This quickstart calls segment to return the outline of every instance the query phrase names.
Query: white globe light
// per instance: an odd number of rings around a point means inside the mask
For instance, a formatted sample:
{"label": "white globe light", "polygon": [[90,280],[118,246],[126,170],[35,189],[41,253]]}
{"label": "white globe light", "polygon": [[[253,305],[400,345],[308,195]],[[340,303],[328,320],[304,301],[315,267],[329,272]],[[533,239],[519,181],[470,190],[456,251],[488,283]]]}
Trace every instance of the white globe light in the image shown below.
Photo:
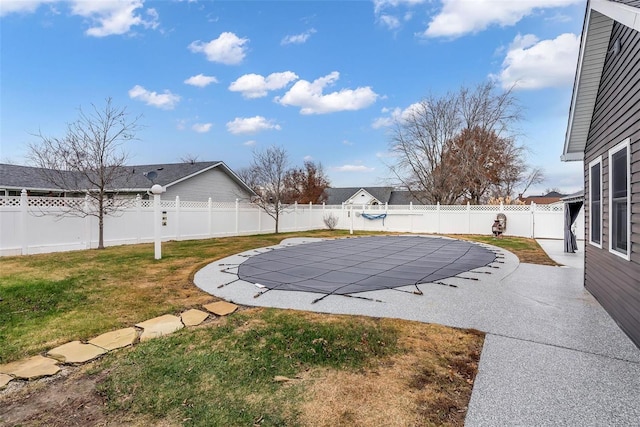
{"label": "white globe light", "polygon": [[151,188],[151,192],[155,195],[158,195],[164,192],[164,190],[162,186],[158,184],[154,184]]}

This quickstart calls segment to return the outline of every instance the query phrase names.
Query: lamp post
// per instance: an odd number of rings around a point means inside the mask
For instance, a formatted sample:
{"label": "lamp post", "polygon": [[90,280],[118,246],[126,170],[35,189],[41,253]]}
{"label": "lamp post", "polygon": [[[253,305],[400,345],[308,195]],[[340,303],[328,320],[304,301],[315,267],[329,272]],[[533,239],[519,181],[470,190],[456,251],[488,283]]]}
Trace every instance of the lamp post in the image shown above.
{"label": "lamp post", "polygon": [[166,190],[162,186],[158,184],[154,184],[151,188],[151,192],[154,198],[154,256],[156,260],[161,259],[161,222],[162,222],[160,201],[161,199],[160,195]]}

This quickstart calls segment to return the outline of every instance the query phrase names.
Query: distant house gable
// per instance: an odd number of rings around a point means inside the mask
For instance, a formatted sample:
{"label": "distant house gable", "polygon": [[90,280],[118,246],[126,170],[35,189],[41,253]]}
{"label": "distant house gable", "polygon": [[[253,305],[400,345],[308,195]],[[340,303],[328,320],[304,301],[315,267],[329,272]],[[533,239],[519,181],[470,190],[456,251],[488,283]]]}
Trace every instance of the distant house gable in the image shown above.
{"label": "distant house gable", "polygon": [[334,188],[328,188],[325,190],[327,197],[326,205],[339,205],[343,204],[364,205],[382,205],[386,204],[393,205],[409,205],[410,203],[419,204],[418,200],[413,197],[410,192],[401,190],[394,190],[393,187],[338,187]]}

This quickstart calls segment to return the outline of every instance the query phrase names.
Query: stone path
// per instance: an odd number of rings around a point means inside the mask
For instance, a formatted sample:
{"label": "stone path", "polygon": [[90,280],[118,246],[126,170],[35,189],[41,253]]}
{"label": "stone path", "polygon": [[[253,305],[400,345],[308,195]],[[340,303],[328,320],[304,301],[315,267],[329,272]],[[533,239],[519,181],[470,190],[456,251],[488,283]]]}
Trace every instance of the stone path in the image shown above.
{"label": "stone path", "polygon": [[10,382],[16,379],[32,380],[46,376],[52,376],[60,371],[60,364],[69,364],[76,365],[88,362],[106,353],[141,342],[170,334],[185,327],[191,327],[199,325],[211,316],[226,316],[236,311],[239,306],[223,301],[218,301],[203,306],[204,310],[192,309],[183,312],[179,317],[169,314],[157,317],[137,324],[133,327],[126,328],[106,333],[91,339],[86,343],[74,341],[59,346],[47,352],[47,357],[40,355],[2,365],[0,365],[0,389],[4,388]]}

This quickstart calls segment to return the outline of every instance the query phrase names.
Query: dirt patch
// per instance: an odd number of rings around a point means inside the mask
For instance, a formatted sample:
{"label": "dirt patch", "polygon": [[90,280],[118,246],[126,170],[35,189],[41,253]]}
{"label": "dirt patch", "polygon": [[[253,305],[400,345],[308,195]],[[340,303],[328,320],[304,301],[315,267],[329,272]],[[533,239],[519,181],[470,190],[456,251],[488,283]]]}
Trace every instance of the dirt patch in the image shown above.
{"label": "dirt patch", "polygon": [[10,426],[18,425],[31,426],[100,426],[107,424],[102,410],[104,403],[103,398],[96,392],[96,384],[107,374],[103,373],[96,375],[87,375],[85,369],[65,367],[59,374],[54,377],[31,382],[13,381],[0,395],[0,424]]}
{"label": "dirt patch", "polygon": [[29,382],[21,381],[13,381],[4,390],[0,391],[0,426],[31,426],[62,427],[87,426],[98,427],[145,426],[168,427],[182,425],[171,420],[153,421],[144,417],[132,417],[126,414],[107,415],[104,410],[105,398],[97,391],[97,387],[108,374],[108,371],[102,371],[96,374],[91,373],[92,363],[81,367],[65,367],[55,376]]}

